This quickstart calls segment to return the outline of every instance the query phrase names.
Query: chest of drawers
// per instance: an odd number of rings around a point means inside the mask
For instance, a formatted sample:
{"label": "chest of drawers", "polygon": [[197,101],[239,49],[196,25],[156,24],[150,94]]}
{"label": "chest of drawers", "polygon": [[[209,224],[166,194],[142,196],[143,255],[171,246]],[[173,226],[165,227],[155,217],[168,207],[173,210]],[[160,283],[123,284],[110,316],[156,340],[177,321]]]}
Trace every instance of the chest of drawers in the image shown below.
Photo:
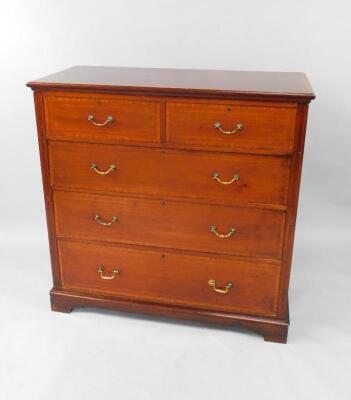
{"label": "chest of drawers", "polygon": [[27,84],[34,90],[34,95],[54,286],[50,292],[52,310],[68,312],[77,307],[91,306],[239,326],[259,332],[269,341],[286,342],[289,323],[288,310],[288,290],[308,106],[314,95],[303,73],[284,73],[88,67],[74,67]]}

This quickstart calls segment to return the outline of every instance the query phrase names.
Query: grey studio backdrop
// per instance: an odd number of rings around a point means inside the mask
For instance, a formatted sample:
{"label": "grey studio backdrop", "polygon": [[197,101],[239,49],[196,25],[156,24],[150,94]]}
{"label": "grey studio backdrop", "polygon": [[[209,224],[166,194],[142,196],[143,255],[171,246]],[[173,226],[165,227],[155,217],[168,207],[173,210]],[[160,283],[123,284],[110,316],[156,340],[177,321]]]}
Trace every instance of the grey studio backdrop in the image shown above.
{"label": "grey studio backdrop", "polygon": [[[167,0],[89,1],[25,1],[13,0],[2,4],[0,18],[0,156],[0,398],[5,400],[76,399],[114,399],[118,396],[127,399],[213,399],[217,398],[266,399],[350,399],[349,371],[351,366],[350,281],[351,122],[350,101],[351,78],[349,1],[224,1]],[[287,346],[265,343],[259,335],[189,323],[159,322],[154,319],[106,311],[80,310],[68,315],[49,312],[49,293],[51,278],[32,93],[25,85],[27,81],[77,64],[156,67],[289,71],[303,71],[308,75],[317,97],[310,107],[290,291],[290,309],[291,325]]]}

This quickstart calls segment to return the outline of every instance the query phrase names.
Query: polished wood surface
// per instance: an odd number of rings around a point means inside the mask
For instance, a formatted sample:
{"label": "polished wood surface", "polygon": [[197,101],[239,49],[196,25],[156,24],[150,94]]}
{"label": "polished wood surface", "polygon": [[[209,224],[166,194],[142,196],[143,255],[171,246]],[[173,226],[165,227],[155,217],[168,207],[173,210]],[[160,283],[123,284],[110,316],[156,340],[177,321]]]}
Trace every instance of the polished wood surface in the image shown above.
{"label": "polished wood surface", "polygon": [[56,235],[55,219],[53,199],[53,193],[50,188],[50,168],[48,147],[48,143],[45,137],[45,120],[42,94],[39,92],[34,92],[34,100],[36,116],[36,120],[38,133],[38,140],[42,178],[44,194],[47,227],[51,261],[52,275],[53,283],[54,287],[60,287],[61,279],[59,267],[58,254]]}
{"label": "polished wood surface", "polygon": [[[68,141],[154,147],[165,149],[176,149],[199,150],[269,155],[291,155],[294,144],[294,136],[297,103],[283,102],[217,99],[213,101],[200,98],[195,99],[160,96],[100,93],[89,92],[59,91],[53,90],[48,96],[44,96],[46,121],[45,132],[48,139]],[[243,116],[240,122],[243,126],[242,130],[234,135],[225,135],[215,128],[215,122],[228,120],[228,113]],[[194,107],[197,115],[197,122],[191,126],[191,130],[185,128]],[[188,117],[180,119],[175,111],[169,112],[173,106],[182,108]],[[206,113],[209,109],[216,111],[206,123]],[[253,115],[260,118],[260,124],[254,122]],[[280,123],[277,119],[280,112],[284,118]],[[89,114],[94,116],[94,123],[88,119]],[[236,125],[235,121],[228,121],[228,125]],[[112,117],[113,121],[107,121],[108,116]],[[105,126],[95,126],[96,122]],[[272,118],[272,113],[276,114],[276,118]],[[275,131],[282,131],[278,136]]]}
{"label": "polished wood surface", "polygon": [[[160,103],[153,101],[141,101],[134,97],[119,99],[112,96],[98,96],[93,94],[85,95],[82,94],[78,97],[73,97],[58,95],[45,97],[44,102],[46,121],[46,130],[48,139],[55,139],[68,140],[73,137],[75,140],[84,141],[94,140],[96,141],[103,140],[102,137],[108,141],[121,142],[129,141],[145,143],[160,142]],[[87,120],[89,115],[94,116],[94,121]],[[93,122],[100,124],[106,123],[106,126],[96,126]],[[112,122],[107,122],[109,116],[113,118]]]}
{"label": "polished wood surface", "polygon": [[282,99],[307,102],[314,98],[314,94],[305,74],[297,72],[267,72],[245,71],[200,70],[184,69],[142,68],[107,67],[92,66],[77,66],[30,82],[27,85],[34,89],[102,90],[107,91],[115,91],[131,93],[135,92],[156,94],[154,93],[166,94],[170,93],[183,95],[202,96],[210,95],[226,97]]}
{"label": "polished wood surface", "polygon": [[[288,292],[308,108],[308,102],[315,97],[304,74],[88,67],[75,67],[69,70],[27,84],[35,90],[34,95],[54,286],[51,292],[51,306],[54,311],[70,312],[75,307],[94,306],[178,318],[241,326],[261,333],[267,341],[286,343],[289,323]],[[244,128],[227,136],[213,125],[220,121],[222,130],[231,131],[241,122]],[[116,213],[119,221],[105,226],[110,220]],[[208,284],[210,278],[215,281],[214,287]],[[114,275],[113,269],[118,267],[120,273]],[[228,235],[232,227],[236,232]]]}
{"label": "polished wood surface", "polygon": [[[49,143],[49,148],[51,167],[51,181],[54,189],[77,189],[109,193],[142,194],[160,197],[167,197],[205,199],[216,204],[258,203],[265,205],[285,205],[287,201],[288,182],[290,171],[290,162],[289,158],[246,155],[236,155],[167,150],[121,146],[84,144],[61,142],[57,141]],[[240,174],[240,179],[229,185],[224,185],[213,179],[213,173],[217,171],[223,181],[230,181],[235,174]],[[116,165],[116,170],[106,175],[100,175],[91,170],[90,166],[93,162],[102,171],[107,171],[111,165]]]}
{"label": "polished wood surface", "polygon": [[[280,269],[278,265],[240,261],[235,261],[231,259],[189,255],[141,249],[133,249],[121,247],[59,241],[59,250],[61,266],[62,288],[113,294],[157,302],[182,305],[191,305],[207,309],[213,309],[268,316],[275,315],[276,297],[278,286]],[[226,293],[217,293],[207,282],[213,278],[220,289],[224,287],[230,282],[234,286]],[[113,270],[118,268],[119,272],[114,279],[107,280],[102,279],[98,270],[101,265],[104,270],[104,276],[109,277],[113,275]]]}
{"label": "polished wood surface", "polygon": [[[194,103],[166,102],[166,131],[167,143],[198,145],[204,148],[210,146],[226,147],[234,151],[239,148],[243,150],[250,149],[279,151],[288,153],[293,151],[296,114],[296,108],[286,107],[251,106],[246,103],[229,105]],[[213,125],[217,122],[221,123],[222,129],[228,132],[235,131],[237,124],[242,124],[243,128],[232,134],[224,134]]]}
{"label": "polished wood surface", "polygon": [[[113,196],[106,196],[83,193],[75,193],[56,191],[54,197],[57,232],[58,237],[135,244],[198,251],[240,255],[273,259],[281,259],[285,220],[285,213],[280,211],[241,207],[227,207],[204,204]],[[236,230],[234,234],[226,238],[221,238],[211,231],[211,225],[215,225],[219,234],[228,234],[232,228]],[[95,219],[96,214],[102,218],[100,222]],[[118,218],[117,222],[112,222],[114,216]],[[112,225],[102,225],[101,221]]]}
{"label": "polished wood surface", "polygon": [[195,321],[227,326],[229,328],[234,327],[238,327],[256,332],[263,336],[265,341],[280,343],[286,343],[287,339],[289,324],[289,317],[282,319],[275,317],[262,317],[240,313],[226,312],[215,310],[211,310],[183,305],[170,304],[158,302],[145,301],[133,298],[90,292],[85,292],[75,289],[52,288],[50,292],[51,307],[52,311],[65,313],[69,313],[75,308],[88,307],[108,309],[150,315],[161,318]]}

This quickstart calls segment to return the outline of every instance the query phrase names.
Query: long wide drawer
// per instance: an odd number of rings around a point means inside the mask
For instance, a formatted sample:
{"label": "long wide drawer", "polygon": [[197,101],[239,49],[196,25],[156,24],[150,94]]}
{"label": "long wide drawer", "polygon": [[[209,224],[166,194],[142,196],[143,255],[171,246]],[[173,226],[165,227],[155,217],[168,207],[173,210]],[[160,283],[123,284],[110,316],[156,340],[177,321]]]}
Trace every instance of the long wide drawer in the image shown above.
{"label": "long wide drawer", "polygon": [[46,134],[49,139],[54,139],[80,141],[90,140],[96,142],[118,143],[123,142],[150,143],[159,142],[160,138],[161,108],[160,103],[156,101],[146,101],[131,96],[125,97],[91,94],[80,94],[75,96],[61,94],[63,95],[48,95],[44,97],[44,103],[46,123]]}
{"label": "long wide drawer", "polygon": [[51,179],[52,187],[59,189],[67,188],[100,191],[108,193],[127,193],[167,197],[205,199],[218,204],[254,203],[282,205],[286,205],[290,167],[290,159],[284,157],[204,153],[200,152],[138,148],[121,146],[69,143],[57,141],[49,144]]}
{"label": "long wide drawer", "polygon": [[62,284],[63,288],[90,291],[151,301],[199,307],[201,308],[270,316],[276,314],[277,293],[280,270],[279,265],[244,261],[237,261],[221,256],[212,257],[192,256],[171,252],[162,252],[151,250],[137,250],[123,247],[105,246],[74,242],[60,241],[59,250]]}
{"label": "long wide drawer", "polygon": [[251,105],[247,103],[240,103],[236,102],[232,105],[225,104],[187,103],[168,102],[166,107],[166,131],[168,143],[191,145],[206,147],[218,147],[225,151],[249,150],[281,152],[292,153],[294,145],[296,107],[280,107]]}
{"label": "long wide drawer", "polygon": [[181,202],[96,195],[92,194],[55,191],[54,198],[57,235],[61,237],[104,241],[173,248],[198,251],[280,259],[282,250],[285,217],[285,213],[281,211],[239,207],[217,206]]}

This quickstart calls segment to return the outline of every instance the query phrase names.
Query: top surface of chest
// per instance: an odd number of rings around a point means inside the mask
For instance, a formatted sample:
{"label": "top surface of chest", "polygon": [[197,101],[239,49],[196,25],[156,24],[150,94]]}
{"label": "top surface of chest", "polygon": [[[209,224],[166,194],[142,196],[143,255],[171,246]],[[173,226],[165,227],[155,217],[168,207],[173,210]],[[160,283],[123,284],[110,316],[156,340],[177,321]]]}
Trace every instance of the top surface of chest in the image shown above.
{"label": "top surface of chest", "polygon": [[119,91],[138,92],[148,94],[167,94],[189,96],[234,98],[235,97],[243,98],[284,100],[308,102],[315,97],[311,87],[304,73],[276,72],[230,71],[208,70],[175,69],[145,68],[98,67],[86,66],[76,66],[71,68],[28,83],[31,88],[80,89],[93,89],[107,91]]}

